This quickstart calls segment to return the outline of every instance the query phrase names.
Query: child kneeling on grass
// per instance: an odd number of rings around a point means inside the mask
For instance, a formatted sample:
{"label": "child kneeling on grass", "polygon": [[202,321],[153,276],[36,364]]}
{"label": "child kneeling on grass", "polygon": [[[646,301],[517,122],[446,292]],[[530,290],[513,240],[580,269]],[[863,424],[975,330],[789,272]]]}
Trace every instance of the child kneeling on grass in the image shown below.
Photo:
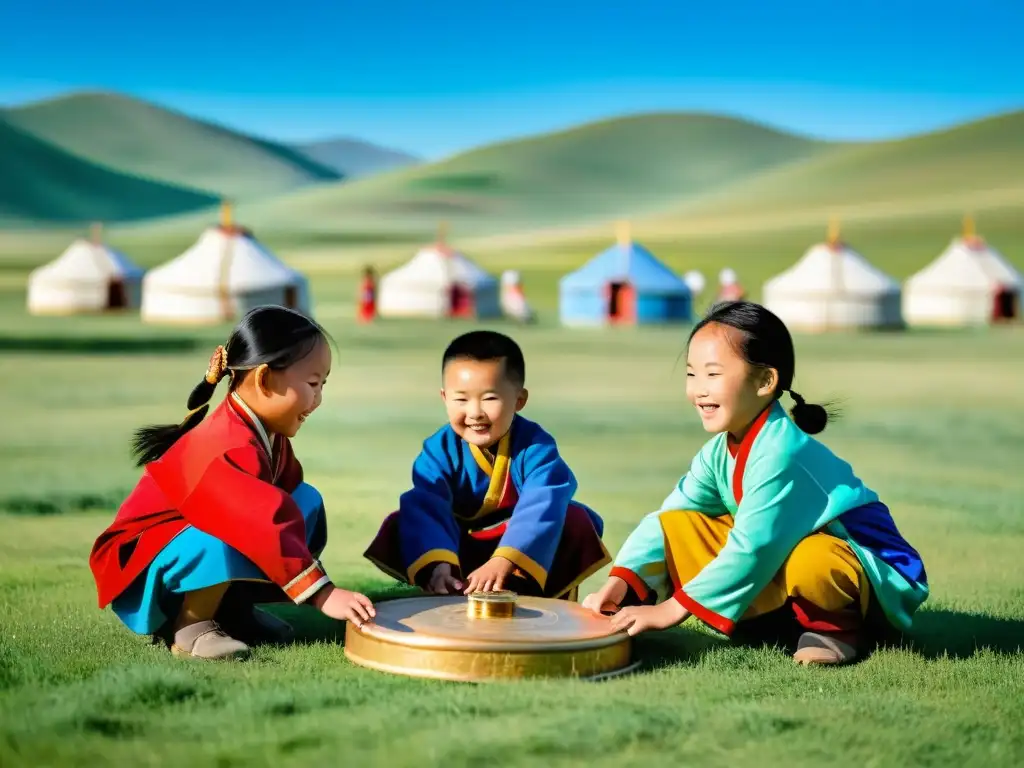
{"label": "child kneeling on grass", "polygon": [[[793,342],[785,324],[761,305],[740,301],[717,305],[690,335],[687,360],[687,394],[708,432],[717,433],[692,460],[691,468],[657,511],[643,519],[621,548],[606,584],[583,603],[595,611],[616,612],[611,624],[633,635],[648,629],[665,629],[694,616],[729,636],[739,623],[776,613],[796,621],[801,632],[794,658],[802,664],[838,664],[854,660],[873,629],[906,631],[929,592],[921,556],[901,537],[885,504],[831,450],[810,436],[824,430],[829,416],[823,406],[810,404],[792,390],[795,362]],[[789,418],[778,400],[787,391],[795,403]],[[658,591],[671,595],[660,604],[636,605],[653,602]]]}
{"label": "child kneeling on grass", "polygon": [[[331,352],[324,329],[302,314],[282,307],[266,306],[254,309],[241,320],[225,346],[216,348],[205,376],[188,398],[189,413],[179,425],[142,427],[135,435],[134,452],[144,474],[108,529],[98,537],[90,557],[101,609],[109,605],[129,630],[164,640],[175,654],[211,660],[247,656],[251,643],[289,641],[294,633],[288,624],[255,607],[239,582],[270,582],[273,597],[311,603],[329,617],[364,623],[376,613],[366,596],[334,587],[317,558],[326,544],[326,523],[321,495],[305,481],[289,440],[319,405],[331,365]],[[210,397],[223,377],[230,377],[229,394],[205,421]]]}

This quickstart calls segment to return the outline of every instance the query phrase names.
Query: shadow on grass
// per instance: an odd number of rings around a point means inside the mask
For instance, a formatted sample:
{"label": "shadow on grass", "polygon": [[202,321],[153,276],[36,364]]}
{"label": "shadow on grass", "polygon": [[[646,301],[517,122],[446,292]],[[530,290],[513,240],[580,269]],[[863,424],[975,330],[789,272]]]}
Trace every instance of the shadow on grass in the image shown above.
{"label": "shadow on grass", "polygon": [[42,353],[47,354],[91,354],[100,355],[143,354],[148,355],[181,353],[198,349],[203,342],[199,339],[186,337],[84,337],[62,336],[0,336],[0,352]]}
{"label": "shadow on grass", "polygon": [[924,610],[917,614],[913,633],[904,641],[903,646],[929,659],[949,657],[956,659],[969,658],[986,649],[994,652],[1007,654],[1024,653],[1024,619],[1007,618],[942,609]]}
{"label": "shadow on grass", "polygon": [[[938,609],[923,610],[917,615],[913,635],[905,637],[887,637],[877,643],[880,648],[904,648],[927,659],[947,658],[960,659],[970,658],[985,649],[998,653],[1009,654],[1024,652],[1024,620]],[[793,621],[779,615],[770,615],[740,624],[731,640],[704,632],[682,629],[642,634],[635,639],[634,657],[642,663],[632,674],[648,673],[675,666],[695,664],[709,651],[730,646],[745,648],[777,648],[788,654],[794,653],[801,630]],[[315,609],[283,603],[268,606],[272,612],[291,623],[296,630],[296,644],[333,643],[344,646],[346,624],[328,618]],[[384,601],[424,595],[420,590],[401,585],[383,586],[377,582],[364,586],[352,585],[377,604]]]}

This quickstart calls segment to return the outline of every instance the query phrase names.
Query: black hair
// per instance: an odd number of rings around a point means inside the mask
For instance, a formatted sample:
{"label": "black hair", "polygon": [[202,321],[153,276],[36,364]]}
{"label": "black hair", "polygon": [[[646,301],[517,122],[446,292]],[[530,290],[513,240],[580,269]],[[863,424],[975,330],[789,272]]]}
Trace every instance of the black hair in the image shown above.
{"label": "black hair", "polygon": [[442,375],[450,361],[464,359],[479,361],[487,361],[504,360],[504,376],[512,383],[520,387],[525,384],[525,362],[523,354],[517,343],[509,337],[496,331],[484,330],[477,330],[460,335],[449,344],[442,357]]}
{"label": "black hair", "polygon": [[731,327],[742,335],[737,351],[749,365],[764,368],[774,368],[778,374],[778,384],[774,394],[775,400],[779,400],[784,392],[788,392],[795,403],[790,412],[795,424],[807,434],[818,434],[824,430],[830,418],[838,414],[820,404],[809,403],[799,394],[792,389],[795,372],[795,353],[792,338],[787,327],[779,317],[763,306],[749,301],[730,301],[714,304],[705,317],[695,325],[689,336],[690,341],[701,329],[713,323]]}
{"label": "black hair", "polygon": [[139,467],[158,459],[180,438],[200,423],[209,410],[209,402],[222,378],[230,375],[230,392],[244,380],[246,373],[265,363],[271,370],[283,370],[305,358],[320,341],[329,341],[330,337],[318,323],[298,311],[279,306],[267,305],[254,308],[241,319],[224,346],[218,347],[211,359],[207,374],[193,389],[187,401],[188,415],[179,425],[153,425],[140,428],[133,434],[132,453]]}

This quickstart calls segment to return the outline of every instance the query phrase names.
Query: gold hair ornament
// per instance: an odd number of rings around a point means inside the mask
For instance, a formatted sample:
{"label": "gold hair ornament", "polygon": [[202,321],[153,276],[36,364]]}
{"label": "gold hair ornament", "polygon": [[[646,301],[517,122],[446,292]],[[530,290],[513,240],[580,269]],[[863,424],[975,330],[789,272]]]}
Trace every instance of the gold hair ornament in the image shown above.
{"label": "gold hair ornament", "polygon": [[223,345],[219,345],[215,350],[210,360],[205,376],[205,380],[210,384],[215,386],[227,374],[227,354],[226,349]]}

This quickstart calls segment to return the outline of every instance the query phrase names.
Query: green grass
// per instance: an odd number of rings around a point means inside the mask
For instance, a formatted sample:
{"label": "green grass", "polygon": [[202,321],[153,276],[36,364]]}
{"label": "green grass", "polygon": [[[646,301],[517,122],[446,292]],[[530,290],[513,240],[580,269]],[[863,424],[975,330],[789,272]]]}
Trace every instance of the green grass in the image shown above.
{"label": "green grass", "polygon": [[[80,93],[2,111],[3,119],[38,138],[90,162],[125,173],[201,191],[219,197],[246,199],[281,193],[308,184],[339,180],[340,174],[288,146],[239,133],[143,101],[112,93]],[[150,215],[168,215],[175,212],[170,208]]]}
{"label": "green grass", "polygon": [[[355,667],[344,658],[341,629],[305,608],[284,611],[300,628],[302,641],[290,649],[261,649],[249,663],[216,665],[177,660],[127,632],[110,612],[98,612],[86,560],[90,546],[138,475],[126,456],[130,431],[140,424],[177,418],[225,327],[193,332],[142,326],[134,317],[26,318],[23,311],[24,264],[14,259],[0,277],[0,355],[4,361],[3,398],[8,407],[0,449],[0,757],[3,766],[56,764],[282,766],[339,760],[367,766],[471,766],[496,758],[504,765],[630,765],[842,764],[1019,766],[1024,747],[1019,715],[1024,701],[1024,596],[1018,567],[1024,532],[1019,424],[1024,423],[1024,333],[1018,328],[965,332],[798,337],[798,388],[810,398],[843,398],[845,415],[822,436],[891,505],[900,529],[924,556],[933,588],[909,648],[885,649],[847,670],[801,670],[779,649],[734,647],[693,625],[639,638],[635,649],[646,665],[633,676],[598,684],[559,680],[465,686],[395,677]],[[552,326],[553,278],[571,256],[540,252],[518,255],[544,322],[513,331],[527,353],[531,399],[526,413],[551,429],[581,482],[579,496],[605,516],[607,544],[616,550],[639,517],[658,505],[706,437],[682,401],[683,375],[677,364],[686,328],[573,332]],[[436,396],[438,358],[445,342],[466,325],[387,322],[364,328],[353,324],[357,260],[296,252],[294,261],[308,263],[317,311],[340,345],[323,406],[295,441],[308,477],[326,496],[331,532],[324,563],[339,582],[383,596],[394,590],[360,554],[409,481],[409,466],[422,440],[444,417]],[[761,271],[775,272],[794,257],[797,233],[762,235]],[[755,261],[736,238],[717,246],[717,258]]]}
{"label": "green grass", "polygon": [[9,123],[0,110],[0,227],[25,225],[83,223],[95,220],[138,220],[206,208],[216,203],[216,198],[194,190],[137,177],[99,165],[76,156]]}

